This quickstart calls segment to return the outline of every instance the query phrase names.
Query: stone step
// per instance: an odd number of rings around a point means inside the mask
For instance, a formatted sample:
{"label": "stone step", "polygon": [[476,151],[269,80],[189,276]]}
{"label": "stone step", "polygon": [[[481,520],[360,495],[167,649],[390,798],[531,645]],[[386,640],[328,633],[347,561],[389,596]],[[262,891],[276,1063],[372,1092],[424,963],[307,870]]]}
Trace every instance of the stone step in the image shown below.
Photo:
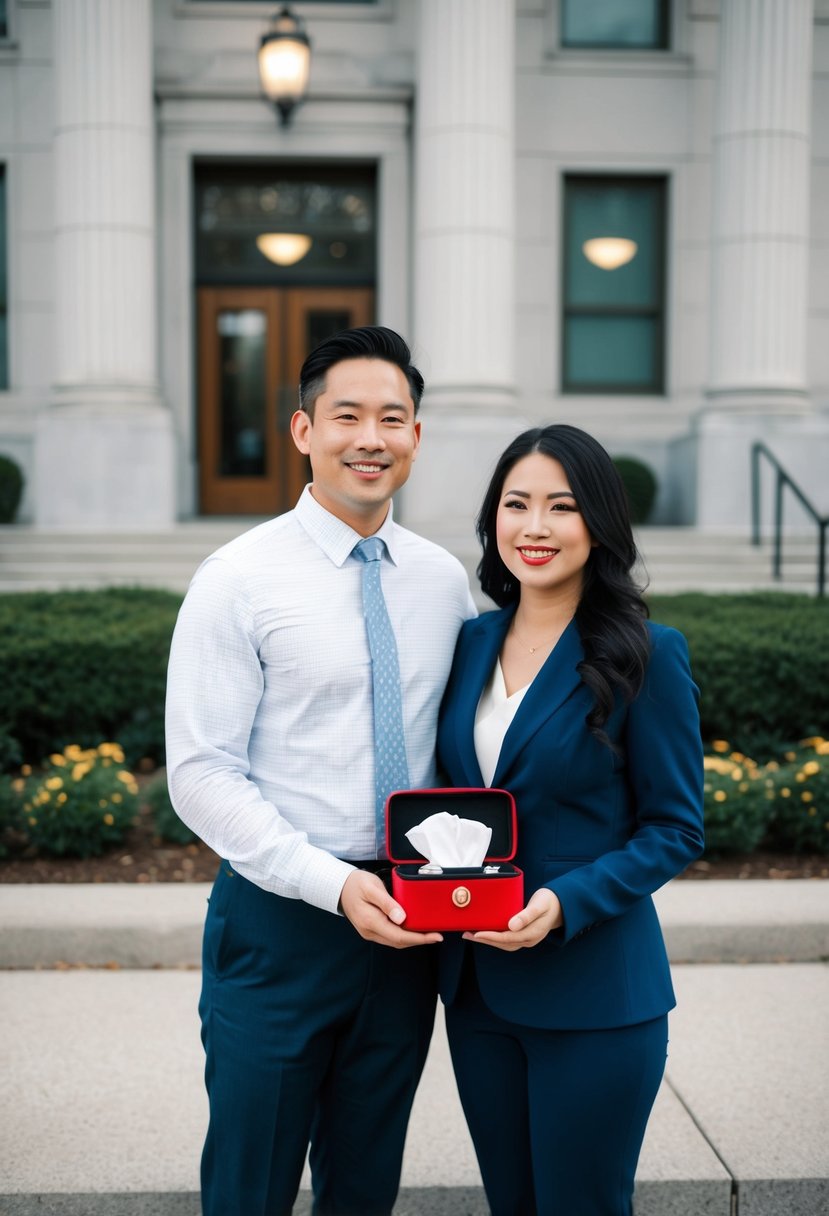
{"label": "stone step", "polygon": [[[187,521],[160,533],[88,533],[21,526],[0,526],[0,592],[136,585],[165,588],[182,594],[201,559],[260,520],[253,518]],[[720,592],[776,589],[814,594],[816,582],[816,544],[814,536],[798,534],[786,535],[783,557],[783,580],[773,581],[770,543],[754,548],[743,534],[703,532],[692,528],[659,528],[640,528],[636,536],[650,590],[654,594],[693,590]],[[476,539],[468,533],[449,532],[432,538],[454,552],[464,564],[474,589],[479,555]]]}

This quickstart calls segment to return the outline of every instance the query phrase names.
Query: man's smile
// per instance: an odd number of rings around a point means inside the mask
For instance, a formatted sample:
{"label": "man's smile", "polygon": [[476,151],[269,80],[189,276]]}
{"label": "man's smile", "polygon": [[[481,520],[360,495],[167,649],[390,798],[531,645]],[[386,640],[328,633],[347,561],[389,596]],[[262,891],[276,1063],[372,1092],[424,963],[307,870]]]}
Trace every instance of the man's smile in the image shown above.
{"label": "man's smile", "polygon": [[353,462],[345,462],[350,469],[362,475],[371,476],[375,476],[385,471],[389,466],[386,464],[378,462],[359,461]]}

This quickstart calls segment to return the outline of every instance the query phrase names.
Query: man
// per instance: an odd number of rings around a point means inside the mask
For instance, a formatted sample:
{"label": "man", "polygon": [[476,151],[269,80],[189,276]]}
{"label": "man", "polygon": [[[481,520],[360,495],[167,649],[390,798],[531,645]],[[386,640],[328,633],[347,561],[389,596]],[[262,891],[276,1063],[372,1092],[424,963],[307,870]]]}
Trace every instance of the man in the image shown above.
{"label": "man", "polygon": [[[310,460],[313,479],[294,510],[251,530],[207,558],[193,579],[174,631],[168,680],[167,759],[171,797],[180,816],[222,857],[205,924],[201,1012],[210,1120],[202,1162],[203,1216],[280,1216],[291,1212],[310,1139],[315,1216],[370,1216],[390,1213],[397,1194],[406,1126],[431,1035],[435,1004],[434,935],[406,931],[404,910],[390,897],[379,874],[386,854],[378,823],[389,745],[374,751],[388,714],[374,698],[392,684],[403,726],[393,734],[410,787],[435,785],[434,744],[437,713],[460,625],[474,610],[463,568],[450,554],[393,523],[391,496],[408,478],[421,439],[417,412],[424,384],[404,341],[390,329],[366,327],[337,334],[310,354],[300,373],[300,407],[290,422],[294,443]],[[394,676],[387,680],[388,651],[374,651],[378,612],[391,623]],[[379,569],[385,608],[379,608],[363,581]],[[367,536],[379,562],[354,551]]]}

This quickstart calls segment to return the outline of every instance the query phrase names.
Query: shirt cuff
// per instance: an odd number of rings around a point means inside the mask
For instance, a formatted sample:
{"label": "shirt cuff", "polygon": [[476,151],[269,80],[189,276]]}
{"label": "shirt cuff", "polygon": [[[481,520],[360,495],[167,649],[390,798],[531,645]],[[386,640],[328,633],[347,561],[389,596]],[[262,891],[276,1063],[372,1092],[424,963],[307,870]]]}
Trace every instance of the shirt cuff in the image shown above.
{"label": "shirt cuff", "polygon": [[321,849],[315,849],[305,869],[300,885],[300,898],[310,904],[335,914],[342,915],[338,907],[341,894],[346,881],[355,868],[347,862],[335,857]]}

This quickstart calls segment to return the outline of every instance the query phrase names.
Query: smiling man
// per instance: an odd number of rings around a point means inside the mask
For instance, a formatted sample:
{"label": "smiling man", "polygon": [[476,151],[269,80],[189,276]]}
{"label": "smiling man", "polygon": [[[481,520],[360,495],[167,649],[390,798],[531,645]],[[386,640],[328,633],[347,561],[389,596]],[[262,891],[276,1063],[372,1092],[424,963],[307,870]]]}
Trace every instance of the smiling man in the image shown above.
{"label": "smiling man", "polygon": [[[253,529],[213,554],[197,571],[179,615],[171,649],[167,710],[167,766],[171,795],[179,816],[223,858],[209,903],[204,941],[201,1013],[210,1119],[202,1161],[203,1216],[289,1216],[310,1142],[315,1216],[389,1216],[397,1194],[408,1117],[429,1044],[435,1005],[435,934],[411,933],[382,879],[388,866],[378,813],[384,800],[384,757],[376,761],[375,682],[379,660],[369,637],[379,610],[372,596],[381,592],[385,625],[382,679],[392,648],[398,709],[393,740],[401,782],[416,787],[435,785],[435,723],[459,628],[474,611],[464,570],[447,552],[395,524],[390,499],[409,476],[420,442],[418,410],[424,384],[401,337],[385,327],[366,327],[337,334],[310,354],[300,374],[300,407],[290,423],[295,444],[310,458],[313,479],[294,510]],[[373,561],[354,548],[372,537]]]}

